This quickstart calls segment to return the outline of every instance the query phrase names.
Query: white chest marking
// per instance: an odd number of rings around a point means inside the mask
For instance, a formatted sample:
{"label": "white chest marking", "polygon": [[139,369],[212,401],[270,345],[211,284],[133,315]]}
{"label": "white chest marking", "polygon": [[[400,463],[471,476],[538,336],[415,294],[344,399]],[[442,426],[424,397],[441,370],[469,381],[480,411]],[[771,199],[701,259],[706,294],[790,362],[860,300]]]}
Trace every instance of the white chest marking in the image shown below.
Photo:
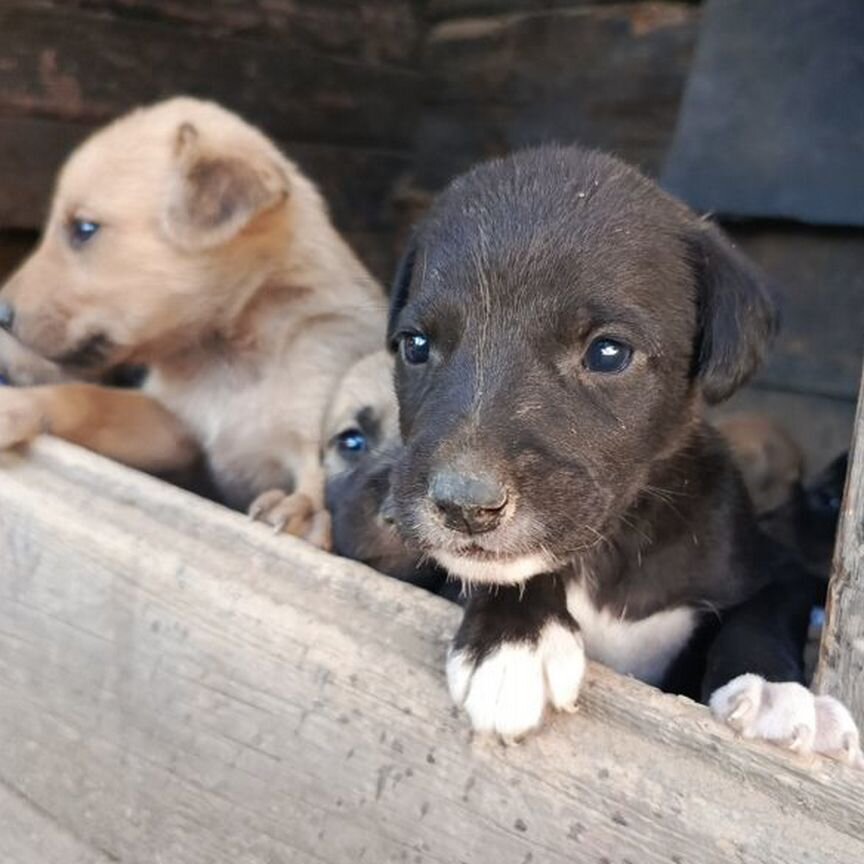
{"label": "white chest marking", "polygon": [[677,656],[692,634],[695,624],[695,614],[692,608],[680,607],[659,612],[641,620],[631,621],[615,617],[606,610],[599,610],[593,603],[582,585],[572,582],[567,589],[567,608],[580,626],[587,656],[612,668],[622,674],[628,674],[651,684],[659,683],[672,660]]}
{"label": "white chest marking", "polygon": [[452,574],[467,582],[494,584],[518,585],[535,575],[550,571],[553,566],[551,559],[542,553],[538,553],[508,560],[504,562],[486,561],[478,561],[463,557],[444,551],[436,551],[432,555],[442,567]]}

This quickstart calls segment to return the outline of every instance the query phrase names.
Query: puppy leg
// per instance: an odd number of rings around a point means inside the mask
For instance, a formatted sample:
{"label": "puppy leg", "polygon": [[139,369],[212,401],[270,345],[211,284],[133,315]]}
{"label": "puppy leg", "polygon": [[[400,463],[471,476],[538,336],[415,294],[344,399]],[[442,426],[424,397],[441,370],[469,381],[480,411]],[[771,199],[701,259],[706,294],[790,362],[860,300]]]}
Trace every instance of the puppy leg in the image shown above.
{"label": "puppy leg", "polygon": [[256,497],[249,509],[249,517],[271,526],[275,533],[285,532],[303,539],[319,548],[329,551],[332,547],[332,536],[331,517],[324,505],[324,491],[325,477],[323,468],[318,461],[316,452],[314,462],[308,460],[295,489],[290,493],[280,489],[269,490]]}
{"label": "puppy leg", "polygon": [[729,614],[710,649],[703,686],[703,696],[717,719],[733,728],[744,737],[765,740],[799,753],[815,752],[853,764],[864,765],[860,755],[858,731],[850,714],[842,704],[830,697],[816,697],[803,686],[803,653],[810,610],[819,600],[824,587],[803,573],[797,578],[772,585]]}
{"label": "puppy leg", "polygon": [[58,383],[72,379],[61,367],[28,350],[11,335],[0,329],[0,374],[13,384],[19,386],[31,386]]}
{"label": "puppy leg", "polygon": [[514,741],[540,726],[547,706],[560,710],[572,710],[577,700],[585,667],[584,649],[578,625],[566,610],[566,597],[562,580],[552,574],[531,578],[524,586],[503,586],[483,589],[469,600],[462,623],[448,654],[447,675],[450,692],[455,702],[466,710],[476,732],[496,734],[508,742]]}
{"label": "puppy leg", "polygon": [[191,464],[200,453],[191,436],[177,418],[155,400],[140,391],[116,389],[87,384],[70,383],[41,387],[0,389],[0,448],[6,448],[30,441],[41,432],[52,434],[132,467],[151,472],[175,470]]}
{"label": "puppy leg", "polygon": [[802,685],[795,682],[771,683],[757,675],[748,673],[737,677],[713,693],[709,703],[714,716],[725,722],[745,738],[769,741],[793,751],[804,754],[812,751],[816,734],[816,713],[812,694]]}

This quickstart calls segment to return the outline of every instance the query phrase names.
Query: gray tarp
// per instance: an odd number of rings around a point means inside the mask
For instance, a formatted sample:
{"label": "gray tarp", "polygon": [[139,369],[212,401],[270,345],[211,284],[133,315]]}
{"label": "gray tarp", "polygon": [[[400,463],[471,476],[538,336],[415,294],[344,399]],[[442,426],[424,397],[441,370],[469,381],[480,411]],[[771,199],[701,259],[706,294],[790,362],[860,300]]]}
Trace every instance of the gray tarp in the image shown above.
{"label": "gray tarp", "polygon": [[699,210],[734,217],[780,217],[821,224],[864,225],[864,0],[710,0],[706,3],[700,36],[675,135],[662,178],[663,185]]}

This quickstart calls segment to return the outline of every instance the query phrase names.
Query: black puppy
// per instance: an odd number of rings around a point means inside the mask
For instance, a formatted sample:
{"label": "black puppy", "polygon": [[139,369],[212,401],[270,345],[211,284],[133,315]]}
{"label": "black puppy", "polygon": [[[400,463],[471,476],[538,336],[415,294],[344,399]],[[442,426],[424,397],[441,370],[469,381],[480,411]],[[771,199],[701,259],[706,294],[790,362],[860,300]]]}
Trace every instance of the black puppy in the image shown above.
{"label": "black puppy", "polygon": [[817,476],[807,483],[794,485],[786,501],[778,507],[760,516],[759,521],[763,531],[795,552],[811,573],[828,582],[835,538],[848,467],[848,453],[843,453],[830,462]]}
{"label": "black puppy", "polygon": [[768,685],[763,681],[798,682],[814,583],[759,533],[745,492],[721,437],[701,419],[701,403],[722,401],[752,374],[775,333],[775,310],[761,277],[713,225],[701,220],[634,170],[605,155],[574,148],[545,148],[485,164],[457,180],[444,192],[416,233],[395,280],[390,324],[404,449],[394,472],[393,495],[397,520],[408,541],[475,588],[448,658],[448,680],[454,699],[466,708],[476,729],[516,738],[540,724],[546,706],[564,710],[576,703],[586,655],[666,689],[712,699],[717,714],[749,735],[777,740],[797,749],[850,750],[858,739],[826,737],[840,722],[817,728],[815,699],[799,684]]}

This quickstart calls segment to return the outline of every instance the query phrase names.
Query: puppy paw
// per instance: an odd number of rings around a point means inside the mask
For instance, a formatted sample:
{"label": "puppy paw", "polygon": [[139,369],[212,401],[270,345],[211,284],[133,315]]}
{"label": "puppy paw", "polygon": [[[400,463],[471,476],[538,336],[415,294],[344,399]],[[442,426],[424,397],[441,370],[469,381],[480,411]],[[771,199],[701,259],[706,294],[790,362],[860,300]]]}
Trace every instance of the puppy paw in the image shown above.
{"label": "puppy paw", "polygon": [[39,402],[31,391],[4,386],[0,391],[0,449],[5,449],[33,440],[43,429],[43,418]]}
{"label": "puppy paw", "polygon": [[816,719],[816,731],[813,747],[814,751],[847,764],[864,768],[864,757],[861,753],[859,731],[855,722],[847,708],[838,700],[830,696],[814,696]]}
{"label": "puppy paw", "polygon": [[331,520],[329,512],[316,506],[310,497],[303,493],[289,494],[275,488],[259,495],[249,508],[249,518],[271,526],[275,533],[285,532],[301,538],[323,550],[329,551],[332,545],[331,532]]}
{"label": "puppy paw", "polygon": [[505,642],[478,661],[473,661],[467,649],[451,649],[447,663],[447,678],[451,695],[455,702],[466,710],[476,732],[496,734],[507,742],[514,742],[540,726],[547,706],[560,710],[574,710],[585,669],[585,656],[581,634],[556,622],[545,624],[536,642]]}
{"label": "puppy paw", "polygon": [[770,683],[755,674],[745,674],[734,679],[714,692],[710,698],[709,705],[715,717],[728,725],[745,738],[765,740],[798,753],[808,753],[812,751],[816,732],[816,711],[813,695],[803,686],[794,682]]}

